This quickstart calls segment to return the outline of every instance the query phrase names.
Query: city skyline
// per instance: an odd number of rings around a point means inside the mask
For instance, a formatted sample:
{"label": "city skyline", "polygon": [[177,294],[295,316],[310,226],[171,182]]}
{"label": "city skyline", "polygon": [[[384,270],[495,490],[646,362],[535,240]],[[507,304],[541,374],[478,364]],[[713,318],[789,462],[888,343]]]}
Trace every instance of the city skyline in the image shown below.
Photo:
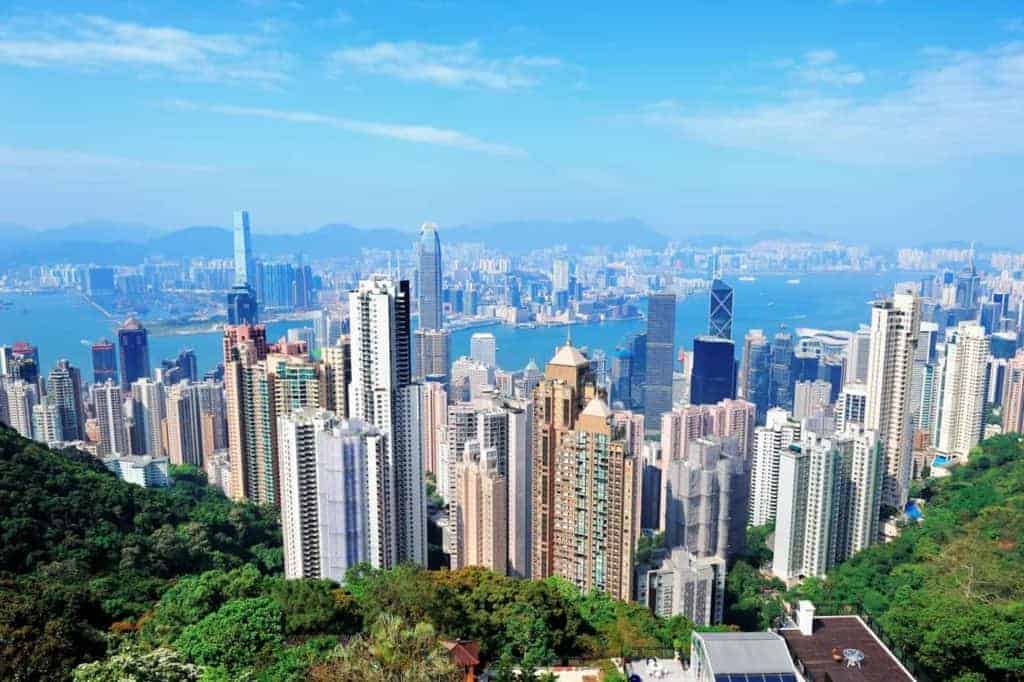
{"label": "city skyline", "polygon": [[[735,237],[776,228],[891,243],[897,229],[921,238],[954,239],[981,222],[992,241],[1013,241],[1020,175],[1008,171],[1021,155],[1021,10],[1012,2],[986,3],[984,9],[942,2],[925,15],[900,2],[823,2],[803,8],[746,5],[740,10],[706,5],[582,12],[581,6],[482,8],[440,2],[377,7],[318,2],[237,2],[197,11],[88,2],[74,14],[46,8],[14,9],[0,16],[0,85],[12,98],[1,117],[0,178],[11,191],[0,222],[53,227],[99,218],[171,227],[221,223],[222,203],[249,206],[269,233],[341,221],[363,226],[416,226],[426,215],[445,226],[499,221],[637,218],[672,238],[711,232]],[[60,105],[71,97],[83,102],[72,115]]]}

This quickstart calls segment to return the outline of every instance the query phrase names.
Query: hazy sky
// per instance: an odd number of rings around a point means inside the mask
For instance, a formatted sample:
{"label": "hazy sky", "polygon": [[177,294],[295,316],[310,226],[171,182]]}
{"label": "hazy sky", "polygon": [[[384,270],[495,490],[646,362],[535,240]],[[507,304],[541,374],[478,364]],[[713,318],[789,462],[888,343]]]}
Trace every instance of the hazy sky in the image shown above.
{"label": "hazy sky", "polygon": [[915,241],[970,237],[1024,246],[1021,205],[1024,183],[1024,4],[1018,1],[797,0],[790,2],[571,2],[232,0],[178,3],[124,1],[0,3],[0,220],[47,228],[93,218],[140,221],[159,227],[228,223],[233,208],[249,207],[257,230],[300,230],[329,222],[410,227],[429,219],[445,225],[505,220],[639,217],[669,235],[799,228],[857,240]]}

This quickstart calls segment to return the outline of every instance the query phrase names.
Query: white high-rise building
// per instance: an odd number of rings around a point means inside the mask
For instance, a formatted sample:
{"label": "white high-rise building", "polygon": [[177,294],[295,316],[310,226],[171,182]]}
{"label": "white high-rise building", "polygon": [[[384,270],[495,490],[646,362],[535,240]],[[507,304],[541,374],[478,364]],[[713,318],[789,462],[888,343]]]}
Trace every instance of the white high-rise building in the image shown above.
{"label": "white high-rise building", "polygon": [[788,412],[780,408],[772,408],[767,411],[766,424],[754,430],[754,440],[750,487],[749,514],[749,525],[754,526],[765,525],[775,520],[779,490],[780,463],[782,454],[791,444],[799,442],[801,434],[801,424],[791,418]]}
{"label": "white high-rise building", "polygon": [[120,385],[109,379],[102,384],[94,384],[91,389],[91,398],[96,414],[100,437],[97,447],[97,453],[100,458],[114,456],[126,456],[130,454],[124,417],[123,408],[124,402]]}
{"label": "white high-rise building", "polygon": [[497,343],[494,334],[487,332],[481,332],[472,334],[470,341],[470,358],[475,361],[488,367],[493,368],[497,367],[496,358]]}
{"label": "white high-rise building", "polygon": [[371,544],[378,545],[381,538],[372,538],[371,529],[381,529],[380,508],[371,506],[368,487],[372,469],[379,469],[383,442],[376,429],[360,422],[338,420],[332,412],[311,408],[303,408],[278,417],[278,428],[281,489],[281,514],[286,578],[328,579],[342,582],[348,569],[363,561],[380,568],[380,553],[371,553]]}
{"label": "white high-rise building", "polygon": [[885,455],[886,467],[882,499],[885,504],[902,509],[907,499],[912,463],[912,425],[910,407],[911,373],[920,325],[920,299],[913,293],[896,293],[892,298],[875,302],[872,307],[871,335],[867,383],[868,398],[864,426],[878,435]]}
{"label": "white high-rise building", "polygon": [[63,439],[63,431],[60,406],[46,395],[41,401],[32,407],[32,419],[34,439],[51,447],[58,445]]}
{"label": "white high-rise building", "polygon": [[427,554],[425,486],[422,455],[421,398],[422,386],[411,382],[410,313],[409,283],[378,276],[360,283],[358,289],[349,294],[349,306],[352,354],[351,359],[352,377],[349,392],[350,417],[366,422],[379,430],[384,444],[385,478],[377,489],[386,508],[384,519],[385,550],[381,565],[387,568],[403,561],[426,565]]}
{"label": "white high-rise building", "polygon": [[141,428],[143,433],[139,441],[143,444],[144,452],[135,454],[144,454],[158,458],[164,456],[163,439],[162,435],[165,412],[165,406],[164,385],[150,378],[141,378],[132,384],[132,394],[134,402],[133,413],[136,428]]}
{"label": "white high-rise building", "polygon": [[799,444],[784,451],[781,459],[778,505],[773,564],[773,572],[784,580],[804,576],[823,576],[837,564],[877,541],[882,473],[882,453],[875,434],[852,424],[847,431],[826,439],[805,430]]}
{"label": "white high-rise building", "polygon": [[865,422],[867,401],[867,386],[862,383],[849,383],[844,386],[837,399],[835,409],[835,425],[837,433],[846,430],[847,426],[855,424],[863,426]]}
{"label": "white high-rise building", "polygon": [[5,379],[8,417],[10,427],[16,431],[24,438],[33,438],[33,408],[38,401],[38,393],[34,385],[20,379]]}
{"label": "white high-rise building", "polygon": [[948,330],[942,362],[938,407],[938,415],[935,426],[934,445],[939,452],[967,457],[971,449],[981,441],[983,433],[983,421],[986,387],[986,375],[989,350],[989,339],[986,335],[984,327],[974,322],[961,322],[956,329]]}

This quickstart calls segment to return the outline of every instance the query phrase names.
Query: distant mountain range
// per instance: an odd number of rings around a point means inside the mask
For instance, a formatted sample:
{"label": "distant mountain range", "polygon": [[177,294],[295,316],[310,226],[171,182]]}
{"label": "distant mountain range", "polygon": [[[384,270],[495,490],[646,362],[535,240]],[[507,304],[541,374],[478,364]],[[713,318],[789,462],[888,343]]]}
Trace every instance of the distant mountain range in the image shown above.
{"label": "distant mountain range", "polygon": [[[68,262],[114,265],[140,263],[145,257],[160,256],[171,258],[194,257],[232,257],[232,234],[229,229],[215,226],[193,226],[173,231],[161,231],[141,224],[89,221],[51,230],[35,230],[14,224],[0,223],[0,238],[7,247],[0,252],[0,265],[35,265]],[[441,229],[442,243],[473,242],[510,253],[518,253],[564,245],[569,246],[602,244],[613,250],[634,246],[645,248],[663,248],[669,240],[638,219],[610,221],[584,220],[565,222],[543,221],[520,221]],[[363,229],[344,224],[329,224],[308,232],[289,234],[253,233],[253,246],[257,255],[276,257],[304,254],[319,257],[341,257],[357,254],[364,249],[400,250],[411,248],[417,236],[413,232],[387,228]]]}

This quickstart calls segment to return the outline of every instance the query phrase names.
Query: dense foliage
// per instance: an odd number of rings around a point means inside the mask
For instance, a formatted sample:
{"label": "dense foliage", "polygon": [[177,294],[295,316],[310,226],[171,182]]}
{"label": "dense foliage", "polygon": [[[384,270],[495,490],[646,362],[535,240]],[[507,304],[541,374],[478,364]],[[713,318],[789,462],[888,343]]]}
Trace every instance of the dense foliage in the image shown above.
{"label": "dense foliage", "polygon": [[[483,660],[497,664],[500,679],[513,679],[512,668],[526,670],[575,658],[595,659],[687,648],[693,624],[684,618],[660,619],[638,605],[615,601],[600,592],[584,596],[564,580],[520,581],[479,569],[433,572],[405,565],[386,572],[357,566],[342,587],[327,581],[285,581],[281,576],[280,534],[274,510],[233,503],[205,484],[204,474],[190,467],[175,468],[170,489],[148,490],[118,481],[101,465],[81,452],[54,452],[0,428],[0,680],[67,679],[94,682],[109,680],[256,680],[345,679],[358,660],[367,679],[391,679],[392,670],[419,670],[423,679],[445,679],[451,671],[448,659],[440,655],[440,639],[471,639],[480,643]],[[429,662],[416,669],[413,659]]]}
{"label": "dense foliage", "polygon": [[1024,680],[1024,447],[1016,433],[990,439],[972,453],[969,464],[953,468],[950,478],[928,480],[917,494],[926,500],[923,523],[907,526],[897,540],[865,550],[836,569],[826,580],[807,580],[792,596],[814,600],[821,612],[861,612],[874,620],[896,650],[917,664],[932,680]]}
{"label": "dense foliage", "polygon": [[103,656],[107,650],[106,633],[147,611],[177,576],[215,569],[228,570],[250,564],[269,572],[281,569],[280,535],[274,510],[230,503],[218,490],[208,487],[202,473],[190,467],[175,471],[175,485],[167,490],[149,490],[120,482],[92,457],[75,451],[53,452],[0,426],[0,679],[61,679],[79,662]]}

